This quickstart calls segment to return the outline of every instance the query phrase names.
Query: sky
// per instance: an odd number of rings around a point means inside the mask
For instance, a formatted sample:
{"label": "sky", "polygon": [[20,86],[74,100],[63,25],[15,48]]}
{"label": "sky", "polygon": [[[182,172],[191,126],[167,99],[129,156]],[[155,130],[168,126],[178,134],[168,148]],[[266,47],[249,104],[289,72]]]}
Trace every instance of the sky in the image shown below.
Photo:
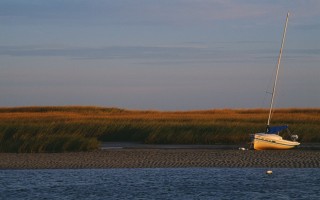
{"label": "sky", "polygon": [[286,42],[284,48],[275,103],[275,107],[320,107],[320,0],[259,0],[80,0],[0,0],[0,107],[31,106],[59,106],[74,105],[116,107],[128,109],[177,110],[192,110],[238,108],[268,108],[270,102],[273,80],[278,57],[286,14],[290,11]]}

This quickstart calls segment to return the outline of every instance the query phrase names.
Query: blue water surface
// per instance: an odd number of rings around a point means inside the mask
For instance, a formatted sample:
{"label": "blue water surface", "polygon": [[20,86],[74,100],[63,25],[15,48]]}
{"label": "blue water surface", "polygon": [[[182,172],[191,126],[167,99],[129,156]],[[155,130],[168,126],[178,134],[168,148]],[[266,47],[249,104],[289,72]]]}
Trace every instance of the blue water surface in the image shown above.
{"label": "blue water surface", "polygon": [[184,199],[288,199],[320,199],[320,169],[284,169],[280,168],[272,169],[273,174],[269,175],[265,174],[267,169],[255,168],[150,168],[144,169],[80,169],[16,170],[0,170],[0,199]]}

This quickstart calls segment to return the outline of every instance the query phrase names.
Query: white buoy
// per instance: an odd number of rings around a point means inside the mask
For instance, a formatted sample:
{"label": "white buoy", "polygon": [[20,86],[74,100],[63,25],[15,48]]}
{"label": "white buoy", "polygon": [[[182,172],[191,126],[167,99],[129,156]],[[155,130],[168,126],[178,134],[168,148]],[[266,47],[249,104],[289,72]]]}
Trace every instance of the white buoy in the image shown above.
{"label": "white buoy", "polygon": [[266,173],[267,174],[271,174],[274,173],[270,170],[267,170]]}

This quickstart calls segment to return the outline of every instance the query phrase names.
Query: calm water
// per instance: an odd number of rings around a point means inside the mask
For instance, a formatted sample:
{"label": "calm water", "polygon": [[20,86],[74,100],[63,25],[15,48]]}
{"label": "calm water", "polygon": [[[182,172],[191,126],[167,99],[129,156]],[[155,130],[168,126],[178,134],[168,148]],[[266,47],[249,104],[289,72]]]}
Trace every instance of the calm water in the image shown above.
{"label": "calm water", "polygon": [[185,199],[298,199],[320,199],[320,169],[273,169],[273,175],[265,175],[266,169],[244,168],[176,168],[172,169],[160,168],[158,169],[100,169],[58,170],[0,170],[0,199]]}

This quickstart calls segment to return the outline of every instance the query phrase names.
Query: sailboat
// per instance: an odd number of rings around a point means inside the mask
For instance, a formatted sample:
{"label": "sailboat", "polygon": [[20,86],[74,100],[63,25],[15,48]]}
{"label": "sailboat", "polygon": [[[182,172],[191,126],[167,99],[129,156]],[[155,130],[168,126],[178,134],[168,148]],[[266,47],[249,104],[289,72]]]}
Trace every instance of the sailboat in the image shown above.
{"label": "sailboat", "polygon": [[[286,18],[282,40],[278,61],[277,65],[276,74],[273,86],[271,102],[270,104],[269,115],[267,123],[267,127],[265,132],[259,133],[251,134],[251,141],[254,149],[257,150],[278,150],[291,149],[300,145],[300,143],[296,141],[299,137],[296,135],[291,135],[287,125],[279,126],[270,126],[271,118],[272,113],[273,109],[275,94],[277,83],[278,78],[279,70],[282,54],[282,50],[283,50],[286,33],[289,15],[288,11]],[[280,132],[284,131],[286,130],[290,137],[288,140],[279,135]]]}

